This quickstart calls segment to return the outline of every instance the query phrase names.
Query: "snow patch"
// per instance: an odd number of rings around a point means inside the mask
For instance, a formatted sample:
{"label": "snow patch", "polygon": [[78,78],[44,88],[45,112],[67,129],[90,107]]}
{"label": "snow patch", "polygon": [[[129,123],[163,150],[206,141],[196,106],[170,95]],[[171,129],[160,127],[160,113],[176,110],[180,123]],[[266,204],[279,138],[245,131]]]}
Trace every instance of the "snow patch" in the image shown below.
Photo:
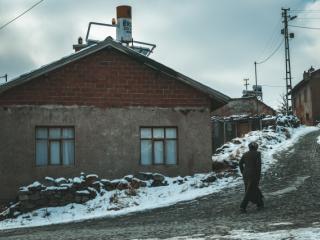
{"label": "snow patch", "polygon": [[[320,239],[320,228],[314,228],[311,227],[307,228],[301,228],[295,229],[281,230],[265,232],[255,232],[243,230],[234,230],[230,231],[228,235],[220,235],[216,234],[211,236],[205,236],[201,234],[194,235],[190,236],[179,236],[165,239],[168,240],[181,240],[194,239],[201,240],[210,239],[233,240],[231,239],[237,240],[241,239],[242,240],[281,240],[288,239],[311,240],[316,240]],[[148,240],[158,240],[158,238],[149,238]]]}

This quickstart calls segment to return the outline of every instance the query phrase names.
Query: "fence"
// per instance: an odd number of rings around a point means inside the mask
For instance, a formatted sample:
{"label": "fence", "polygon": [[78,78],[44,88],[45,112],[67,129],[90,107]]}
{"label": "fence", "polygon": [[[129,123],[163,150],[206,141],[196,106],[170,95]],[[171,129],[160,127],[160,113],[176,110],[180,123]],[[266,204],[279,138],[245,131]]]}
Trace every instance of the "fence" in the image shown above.
{"label": "fence", "polygon": [[251,131],[260,130],[266,126],[263,120],[264,116],[257,116],[255,117],[238,117],[234,118],[230,117],[226,118],[212,118],[212,133],[213,139],[212,144],[213,152],[218,148],[222,146],[224,143],[229,141],[234,138],[239,137],[243,137],[247,133]]}

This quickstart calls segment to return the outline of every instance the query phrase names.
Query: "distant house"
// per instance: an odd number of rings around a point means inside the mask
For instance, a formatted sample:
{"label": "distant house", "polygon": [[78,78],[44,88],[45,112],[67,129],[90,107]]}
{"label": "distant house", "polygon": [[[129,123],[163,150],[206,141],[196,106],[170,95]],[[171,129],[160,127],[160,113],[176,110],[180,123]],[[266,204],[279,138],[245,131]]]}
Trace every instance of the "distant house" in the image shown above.
{"label": "distant house", "polygon": [[170,175],[185,175],[210,169],[212,149],[211,116],[213,111],[227,103],[230,98],[159,63],[124,46],[108,37],[107,39],[55,62],[28,73],[0,86],[0,178],[1,200],[13,199],[18,187],[48,176],[56,177],[60,176],[71,177],[77,175],[81,172],[96,173],[105,178],[114,178],[143,171],[152,171]]}
{"label": "distant house", "polygon": [[303,73],[303,78],[292,90],[292,94],[293,108],[294,114],[298,116],[303,124],[312,125],[320,122],[320,70],[315,70],[311,67],[308,71]]}
{"label": "distant house", "polygon": [[245,115],[249,116],[260,115],[273,115],[277,112],[275,110],[263,102],[259,100],[256,97],[252,96],[254,97],[249,97],[235,98],[231,99],[227,104],[213,111],[213,115],[216,116],[225,117],[229,117],[233,115]]}
{"label": "distant house", "polygon": [[272,108],[256,98],[254,95],[253,97],[249,97],[235,98],[230,100],[229,103],[219,108],[213,112],[212,122],[213,126],[213,149],[218,148],[226,142],[232,139],[237,137],[241,137],[248,132],[261,129],[263,127],[263,123],[262,118],[267,115],[275,115],[276,111]]}

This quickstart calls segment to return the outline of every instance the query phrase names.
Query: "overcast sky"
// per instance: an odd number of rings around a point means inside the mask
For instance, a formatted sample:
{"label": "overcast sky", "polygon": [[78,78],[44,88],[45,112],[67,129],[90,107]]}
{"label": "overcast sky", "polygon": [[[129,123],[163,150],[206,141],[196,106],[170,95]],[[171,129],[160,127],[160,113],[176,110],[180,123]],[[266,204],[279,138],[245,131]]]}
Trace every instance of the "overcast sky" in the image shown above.
{"label": "overcast sky", "polygon": [[[283,37],[280,33],[282,27],[281,18],[281,7],[289,7],[296,10],[307,10],[302,12],[291,12],[299,17],[290,24],[312,27],[320,27],[320,2],[311,0],[166,0],[113,1],[109,0],[46,0],[16,21],[12,23],[0,31],[0,75],[7,73],[10,79],[49,63],[73,52],[72,46],[80,35],[84,38],[87,30],[88,22],[93,21],[107,23],[111,23],[111,19],[116,16],[116,6],[125,4],[132,6],[133,39],[153,43],[158,46],[150,57],[190,77],[232,97],[240,97],[243,89],[243,78],[250,78],[250,84],[254,84],[254,61],[261,61],[273,51],[281,41]],[[297,28],[289,29],[296,34],[291,43],[293,85],[301,80],[303,71],[313,66],[317,69],[320,64],[320,31]],[[285,80],[284,45],[280,50],[267,62],[258,66],[258,84],[263,85],[264,102],[276,108],[280,94],[285,91]],[[0,25],[4,24],[38,1],[36,0],[0,0]],[[94,28],[90,37],[101,40],[110,35],[115,37],[115,33],[110,29]]]}

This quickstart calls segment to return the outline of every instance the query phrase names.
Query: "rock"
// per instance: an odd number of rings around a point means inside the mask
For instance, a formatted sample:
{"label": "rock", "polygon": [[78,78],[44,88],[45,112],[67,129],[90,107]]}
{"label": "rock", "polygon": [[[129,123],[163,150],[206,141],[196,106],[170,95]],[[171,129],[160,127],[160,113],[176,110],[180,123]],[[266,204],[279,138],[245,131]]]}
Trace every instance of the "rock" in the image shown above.
{"label": "rock", "polygon": [[29,196],[29,200],[33,201],[41,199],[40,198],[40,193],[38,192],[36,192],[34,193]]}
{"label": "rock", "polygon": [[75,199],[74,197],[75,202],[81,204],[82,202],[82,196],[75,196]]}
{"label": "rock", "polygon": [[128,175],[124,177],[125,180],[129,182],[131,182],[134,177],[133,175]]}
{"label": "rock", "polygon": [[108,180],[105,180],[100,182],[104,183],[103,184],[103,188],[107,191],[111,191],[116,189],[117,182],[115,185],[115,183]]}
{"label": "rock", "polygon": [[167,186],[168,185],[167,181],[161,181],[153,180],[152,184],[151,182],[151,187],[152,187]]}
{"label": "rock", "polygon": [[36,208],[36,204],[35,204],[32,202],[28,200],[26,201],[21,201],[21,208],[26,211],[28,211]]}
{"label": "rock", "polygon": [[29,200],[29,195],[25,194],[19,194],[19,198],[18,196],[19,201],[25,201]]}
{"label": "rock", "polygon": [[238,139],[233,139],[231,142],[235,144],[241,144],[241,141]]}
{"label": "rock", "polygon": [[155,181],[162,182],[165,180],[165,177],[161,174],[156,173],[152,175],[152,179]]}
{"label": "rock", "polygon": [[35,191],[39,191],[45,189],[45,185],[44,187],[40,182],[37,181],[31,184],[32,185],[27,186],[28,190],[33,192]]}
{"label": "rock", "polygon": [[228,164],[224,162],[220,162],[214,161],[212,163],[212,171],[217,172],[219,172],[227,170],[231,168],[232,167]]}
{"label": "rock", "polygon": [[217,180],[217,177],[213,174],[211,174],[207,176],[203,179],[200,181],[207,183],[211,183]]}
{"label": "rock", "polygon": [[44,184],[44,185],[48,187],[51,186],[57,186],[57,184],[54,178],[50,177],[45,177]]}
{"label": "rock", "polygon": [[68,183],[68,180],[62,177],[61,178],[57,178],[55,181],[58,186],[62,185],[60,184],[64,184]]}
{"label": "rock", "polygon": [[88,187],[88,190],[90,194],[89,196],[91,200],[92,199],[95,198],[97,195],[97,190],[91,187]]}
{"label": "rock", "polygon": [[135,189],[137,189],[141,187],[146,187],[146,183],[145,182],[140,180],[136,178],[133,178],[130,184],[131,187]]}
{"label": "rock", "polygon": [[95,189],[96,191],[101,192],[102,187],[103,189],[103,184],[101,182],[97,181],[94,182],[89,186]]}
{"label": "rock", "polygon": [[140,172],[138,174],[134,176],[134,177],[139,179],[143,181],[153,180],[151,179],[153,179],[153,175],[152,173]]}
{"label": "rock", "polygon": [[89,186],[94,182],[99,181],[99,179],[98,175],[94,174],[90,174],[86,176],[85,181],[86,185]]}
{"label": "rock", "polygon": [[123,180],[119,181],[119,182],[116,187],[118,190],[123,190],[128,189],[129,185],[129,184],[126,180]]}

